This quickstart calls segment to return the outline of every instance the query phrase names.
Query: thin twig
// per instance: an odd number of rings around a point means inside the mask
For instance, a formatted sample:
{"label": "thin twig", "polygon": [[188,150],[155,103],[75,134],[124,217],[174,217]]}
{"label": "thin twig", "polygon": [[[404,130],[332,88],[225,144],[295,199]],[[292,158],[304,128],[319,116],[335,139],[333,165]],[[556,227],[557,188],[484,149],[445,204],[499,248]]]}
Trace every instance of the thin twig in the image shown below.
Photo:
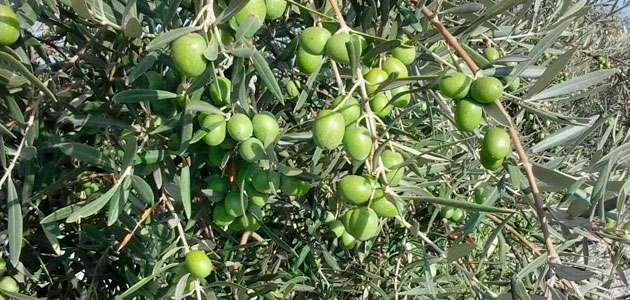
{"label": "thin twig", "polygon": [[32,112],[27,122],[24,132],[22,140],[19,145],[11,162],[7,169],[6,169],[4,174],[0,180],[0,191],[1,191],[4,183],[9,177],[12,171],[16,165],[27,142],[28,134],[31,128],[34,124],[35,116],[39,108],[40,100],[39,100],[34,104]]}

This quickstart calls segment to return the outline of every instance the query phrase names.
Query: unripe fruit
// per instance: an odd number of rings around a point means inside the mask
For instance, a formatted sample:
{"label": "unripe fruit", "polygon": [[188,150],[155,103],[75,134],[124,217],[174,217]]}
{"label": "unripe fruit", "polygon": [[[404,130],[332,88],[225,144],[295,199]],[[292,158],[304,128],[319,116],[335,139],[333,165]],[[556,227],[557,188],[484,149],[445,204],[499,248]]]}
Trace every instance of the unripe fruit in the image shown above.
{"label": "unripe fruit", "polygon": [[356,175],[347,175],[340,180],[337,185],[337,193],[341,199],[347,202],[352,204],[359,205],[368,201],[372,193],[372,187],[369,181],[365,177]]}
{"label": "unripe fruit", "polygon": [[252,14],[256,16],[260,22],[261,26],[263,24],[266,17],[266,13],[267,9],[265,4],[265,0],[249,0],[248,2],[234,17],[236,24],[240,26],[245,19],[246,19],[248,15]]}
{"label": "unripe fruit", "polygon": [[19,286],[17,282],[11,277],[9,276],[4,276],[0,281],[0,290],[16,293],[19,292]]}
{"label": "unripe fruit", "polygon": [[190,33],[175,40],[171,46],[171,55],[175,66],[181,73],[188,77],[196,77],[200,75],[205,71],[207,63],[205,56],[203,54],[207,48],[206,40],[200,35],[196,33]]}
{"label": "unripe fruit", "polygon": [[328,110],[323,110],[318,115],[312,127],[313,138],[317,146],[325,150],[331,150],[336,148],[342,141],[345,130],[345,124],[343,116],[339,113]]}
{"label": "unripe fruit", "polygon": [[462,99],[468,95],[472,81],[473,80],[463,73],[459,72],[448,75],[440,80],[439,87],[440,92],[445,96],[457,100]]}
{"label": "unripe fruit", "polygon": [[499,54],[498,50],[492,47],[487,47],[489,48],[484,49],[484,55],[487,60],[491,63],[500,58],[500,54]]}
{"label": "unripe fruit", "polygon": [[394,57],[389,57],[384,61],[383,65],[383,69],[389,76],[393,73],[398,73],[398,78],[403,78],[408,76],[408,73],[407,66],[401,62],[401,61]]}
{"label": "unripe fruit", "polygon": [[230,135],[234,140],[239,141],[243,141],[247,139],[252,136],[253,132],[253,126],[251,120],[246,115],[238,113],[232,116],[227,124],[227,130]]}
{"label": "unripe fruit", "polygon": [[[398,185],[404,174],[404,167],[399,167],[400,164],[404,163],[404,159],[401,154],[390,150],[386,150],[381,153],[381,158],[383,165],[386,169],[385,175],[390,186],[394,186]],[[385,182],[382,183],[386,184]]]}
{"label": "unripe fruit", "polygon": [[411,46],[409,47],[398,47],[393,50],[392,51],[392,56],[396,58],[406,65],[409,65],[414,62],[416,55],[416,50],[415,45],[414,47],[412,43],[409,43],[407,38],[403,38],[402,40],[404,45]]}
{"label": "unripe fruit", "polygon": [[[351,124],[357,120],[361,114],[361,108],[357,99],[353,97],[346,95],[348,96],[340,96],[334,99],[332,103],[332,107],[339,113],[343,115],[345,125],[347,126]],[[343,105],[340,107],[338,106]]]}
{"label": "unripe fruit", "polygon": [[225,210],[227,214],[233,217],[237,217],[241,216],[248,206],[248,199],[243,194],[243,200],[241,203],[241,196],[239,192],[229,192],[225,198],[224,204],[225,206]]}
{"label": "unripe fruit", "polygon": [[212,99],[213,104],[220,107],[228,105],[231,103],[231,89],[232,85],[230,80],[224,77],[218,77],[216,82],[211,83],[209,89],[210,98]]}
{"label": "unripe fruit", "polygon": [[269,195],[264,193],[262,193],[255,189],[252,183],[250,182],[246,182],[245,185],[245,190],[247,194],[249,200],[249,204],[253,205],[254,206],[261,207],[265,206],[269,197]]}
{"label": "unripe fruit", "polygon": [[369,72],[365,74],[365,80],[367,81],[368,85],[366,85],[366,90],[369,94],[377,90],[380,83],[387,79],[388,75],[385,71],[379,68],[374,68],[369,71]]}
{"label": "unripe fruit", "polygon": [[226,121],[224,116],[220,115],[207,115],[203,120],[201,125],[208,128],[208,132],[203,139],[206,144],[210,146],[217,146],[221,144],[225,140],[226,134]]}
{"label": "unripe fruit", "polygon": [[280,184],[281,178],[280,174],[274,171],[260,170],[252,177],[252,184],[254,188],[258,191],[262,193],[271,194],[280,188]]}
{"label": "unripe fruit", "polygon": [[227,213],[225,209],[225,205],[224,202],[219,202],[214,205],[212,216],[213,217],[213,221],[217,226],[224,227],[229,225],[234,221],[235,217],[232,216]]}
{"label": "unripe fruit", "polygon": [[299,46],[305,51],[312,55],[323,55],[325,51],[326,45],[328,40],[331,36],[331,33],[327,30],[321,27],[309,27],[304,30],[300,35],[299,40]]}
{"label": "unripe fruit", "polygon": [[489,170],[493,171],[498,169],[502,166],[504,159],[500,159],[498,160],[490,158],[485,153],[482,148],[482,150],[480,153],[480,161],[483,167]]}
{"label": "unripe fruit", "polygon": [[392,98],[392,102],[395,107],[402,108],[406,107],[410,101],[411,97],[409,92],[409,86],[404,85],[406,86],[402,86],[392,89],[391,92]]}
{"label": "unripe fruit", "polygon": [[252,162],[257,161],[265,157],[265,150],[264,146],[262,142],[256,138],[251,137],[243,141],[239,144],[239,154],[244,160],[248,162]]}
{"label": "unripe fruit", "polygon": [[344,148],[348,154],[351,158],[358,161],[362,161],[366,159],[370,153],[372,146],[373,141],[369,132],[368,129],[362,126],[349,126],[346,130],[343,138],[343,142]]}
{"label": "unripe fruit", "polygon": [[551,122],[549,119],[546,119],[544,122],[544,124],[546,128],[550,127],[552,123]]}
{"label": "unripe fruit", "polygon": [[345,249],[351,249],[356,246],[357,241],[356,240],[353,236],[346,231],[342,235],[340,243],[340,246]]}
{"label": "unripe fruit", "polygon": [[300,94],[300,89],[299,91],[300,86],[299,82],[294,80],[289,80],[286,84],[286,90],[289,97],[294,98],[299,96]]}
{"label": "unripe fruit", "polygon": [[186,255],[185,262],[187,268],[190,273],[195,276],[199,278],[205,278],[210,274],[213,269],[212,263],[208,257],[205,253],[199,250],[193,250]]}
{"label": "unripe fruit", "polygon": [[285,0],[265,0],[266,12],[266,16],[264,17],[268,20],[274,20],[280,18],[284,13],[286,9],[287,5],[287,1]]}
{"label": "unripe fruit", "polygon": [[480,103],[490,103],[494,102],[500,98],[503,92],[504,88],[500,80],[494,77],[482,77],[477,79],[472,83],[470,91],[472,98],[476,101]]}
{"label": "unripe fruit", "polygon": [[220,166],[223,161],[223,159],[225,156],[226,151],[223,148],[219,147],[210,147],[208,157],[209,165],[213,167],[217,167]]}
{"label": "unripe fruit", "polygon": [[479,187],[474,191],[474,195],[475,203],[480,204],[484,204],[486,197],[486,192],[485,188],[481,187]]}
{"label": "unripe fruit", "polygon": [[239,219],[235,219],[235,221],[230,224],[229,227],[232,230],[236,232],[239,232],[245,230],[244,223],[239,217]]}
{"label": "unripe fruit", "polygon": [[383,93],[379,93],[375,95],[374,95],[369,104],[371,109],[376,115],[380,117],[384,117],[388,115],[391,111],[393,107],[389,102],[390,102],[386,95]]}
{"label": "unripe fruit", "polygon": [[443,218],[448,219],[450,219],[451,218],[453,214],[455,209],[452,207],[442,207],[441,211],[440,209],[440,214]]}
{"label": "unripe fruit", "polygon": [[398,215],[398,210],[396,206],[384,197],[381,197],[381,198],[373,201],[370,207],[372,209],[373,209],[376,214],[380,217],[392,218]]}
{"label": "unripe fruit", "polygon": [[539,132],[538,135],[538,139],[541,140],[546,138],[546,136],[544,132]]}
{"label": "unripe fruit", "polygon": [[266,148],[274,142],[279,133],[279,127],[278,123],[272,113],[266,112],[262,112],[257,114],[252,118],[253,130],[253,134],[256,138],[262,142],[264,147]]}
{"label": "unripe fruit", "polygon": [[299,47],[297,51],[296,59],[297,67],[302,73],[310,74],[316,71],[322,63],[323,57],[322,55],[314,55],[310,54],[300,47]]}
{"label": "unripe fruit", "polygon": [[507,132],[500,128],[495,127],[488,130],[484,136],[482,144],[482,151],[487,155],[486,157],[491,159],[498,160],[505,158],[510,151],[510,138]]}
{"label": "unripe fruit", "polygon": [[458,223],[463,220],[465,216],[465,211],[460,208],[456,208],[453,212],[453,213],[450,219],[454,222]]}
{"label": "unripe fruit", "polygon": [[360,208],[353,209],[348,222],[350,227],[349,233],[356,239],[362,241],[368,240],[376,236],[378,232],[379,219],[376,213],[371,208],[364,207]]}
{"label": "unripe fruit", "polygon": [[482,107],[474,101],[463,99],[458,102],[454,112],[455,122],[458,129],[462,131],[468,132],[472,132],[480,123],[482,116]]}
{"label": "unripe fruit", "polygon": [[17,41],[20,35],[20,27],[19,22],[17,16],[9,6],[4,5],[0,5],[0,45],[7,46],[12,44]]}
{"label": "unripe fruit", "polygon": [[520,77],[506,77],[505,80],[506,84],[509,84],[504,88],[509,92],[513,92],[517,90],[520,86]]}
{"label": "unripe fruit", "polygon": [[213,202],[218,202],[223,201],[228,192],[229,188],[229,183],[227,178],[220,177],[217,175],[212,175],[209,179],[207,190],[211,192],[211,196],[208,196],[209,200]]}
{"label": "unripe fruit", "polygon": [[331,36],[326,43],[325,50],[327,56],[331,59],[339,63],[344,64],[349,64],[350,60],[349,59],[349,54],[346,45],[346,43],[350,41],[351,36],[346,33],[338,33]]}
{"label": "unripe fruit", "polygon": [[308,183],[301,180],[295,177],[287,176],[282,176],[281,183],[281,191],[285,194],[292,196],[302,196],[307,194],[310,188]]}
{"label": "unripe fruit", "polygon": [[332,237],[337,238],[341,237],[344,234],[345,230],[344,226],[342,222],[338,220],[335,220],[327,224],[329,233],[331,233]]}

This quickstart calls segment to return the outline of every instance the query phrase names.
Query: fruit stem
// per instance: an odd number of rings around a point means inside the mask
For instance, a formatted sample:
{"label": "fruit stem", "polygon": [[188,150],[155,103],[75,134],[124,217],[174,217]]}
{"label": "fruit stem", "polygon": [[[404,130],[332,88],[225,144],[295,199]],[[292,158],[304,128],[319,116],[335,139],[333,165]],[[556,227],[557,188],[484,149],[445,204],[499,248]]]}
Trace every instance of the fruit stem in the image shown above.
{"label": "fruit stem", "polygon": [[168,209],[172,214],[175,219],[176,223],[176,225],[180,239],[184,247],[184,254],[188,254],[190,252],[190,248],[186,239],[185,233],[180,221],[180,219],[177,214],[171,202],[165,195],[166,194],[162,194],[162,199],[161,199],[166,205]]}
{"label": "fruit stem", "polygon": [[[496,104],[502,113],[509,121],[509,133],[522,164],[523,169],[526,175],[532,195],[534,199],[536,211],[543,234],[546,248],[548,252],[550,262],[560,264],[561,262],[551,240],[543,205],[533,172],[532,167],[525,152],[509,115],[499,100]],[[443,25],[439,20],[436,14],[423,5],[421,8],[423,14],[429,19],[431,23],[444,38],[447,43],[456,50],[457,54],[463,59],[475,76],[479,75],[480,69],[460,45],[457,40]],[[413,0],[409,0],[413,3],[417,2]]]}
{"label": "fruit stem", "polygon": [[346,23],[340,10],[338,6],[337,5],[336,0],[329,0],[337,19],[337,21],[340,26],[339,32],[345,33],[349,33],[351,30]]}

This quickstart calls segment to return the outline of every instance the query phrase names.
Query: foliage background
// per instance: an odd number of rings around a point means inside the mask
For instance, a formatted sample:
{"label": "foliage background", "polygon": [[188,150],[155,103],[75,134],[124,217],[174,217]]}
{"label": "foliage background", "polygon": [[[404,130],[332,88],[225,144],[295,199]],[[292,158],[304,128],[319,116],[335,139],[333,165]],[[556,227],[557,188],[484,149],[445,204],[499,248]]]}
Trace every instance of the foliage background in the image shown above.
{"label": "foliage background", "polygon": [[[181,223],[187,242],[209,252],[217,268],[203,287],[204,297],[248,299],[274,292],[277,298],[318,299],[381,299],[470,298],[535,299],[548,292],[558,299],[613,298],[625,293],[617,279],[627,268],[626,211],[630,182],[628,176],[630,111],[628,21],[618,16],[628,1],[570,1],[525,0],[433,1],[428,7],[442,12],[439,17],[487,72],[523,76],[522,87],[504,102],[520,132],[543,194],[555,246],[561,255],[563,265],[548,265],[529,189],[514,155],[503,172],[489,173],[481,169],[473,154],[483,130],[465,138],[450,122],[452,104],[434,91],[435,83],[444,73],[450,50],[415,6],[405,1],[343,1],[345,20],[365,33],[391,39],[405,32],[419,48],[410,83],[416,88],[410,107],[385,120],[388,132],[411,160],[403,183],[392,196],[406,208],[402,216],[410,227],[401,226],[399,221],[383,222],[381,235],[351,251],[342,250],[325,234],[324,212],[344,209],[333,199],[334,181],[353,169],[340,151],[325,154],[315,151],[309,136],[309,122],[336,94],[337,83],[327,63],[312,79],[294,70],[295,36],[313,21],[306,11],[293,4],[285,20],[266,23],[253,39],[244,39],[237,48],[219,54],[219,62],[193,86],[203,92],[219,68],[229,69],[239,110],[272,110],[285,132],[275,151],[286,173],[301,171],[301,177],[310,181],[311,191],[303,198],[277,197],[270,202],[261,235],[265,240],[239,246],[240,234],[219,229],[210,222],[210,204],[202,193],[208,173],[217,171],[207,166],[207,148],[201,143],[173,145],[172,131],[193,138],[198,129],[190,115],[218,110],[204,102],[208,95],[189,91],[188,96],[200,98],[190,110],[162,119],[161,127],[144,104],[121,101],[121,92],[148,87],[144,74],[148,69],[164,74],[164,92],[142,95],[144,100],[181,93],[179,75],[173,70],[164,38],[179,28],[188,27],[200,5],[176,1],[29,0],[10,3],[19,15],[23,36],[14,46],[0,48],[0,162],[3,168],[2,199],[2,251],[10,265],[8,273],[19,281],[22,295],[10,295],[17,299],[45,299],[181,298],[186,294],[180,233],[176,225]],[[469,210],[467,221],[458,225],[441,219],[427,197],[461,200],[458,205]],[[495,43],[521,63],[513,69],[485,64],[480,53],[488,43]],[[472,212],[472,191],[482,185],[494,191],[485,206],[515,210],[514,215]],[[299,80],[304,88],[298,99],[288,99],[284,86],[288,79]],[[586,199],[589,207],[576,218],[567,218],[567,207]],[[607,57],[614,69],[598,70],[597,56]],[[270,90],[265,80],[283,86],[281,101]],[[83,182],[97,183],[99,191],[87,197]],[[424,235],[449,255],[445,259],[422,239]],[[601,230],[607,219],[615,219],[617,231],[605,232]],[[484,128],[502,121],[488,110]],[[333,19],[329,6],[314,0],[315,7]],[[113,185],[124,187],[117,197],[104,197]],[[266,64],[273,70],[272,78],[258,71]],[[131,231],[133,236],[123,250],[118,249]],[[351,70],[341,69],[347,83]],[[85,202],[103,204],[85,209]],[[173,201],[176,210],[170,211],[166,203]]]}

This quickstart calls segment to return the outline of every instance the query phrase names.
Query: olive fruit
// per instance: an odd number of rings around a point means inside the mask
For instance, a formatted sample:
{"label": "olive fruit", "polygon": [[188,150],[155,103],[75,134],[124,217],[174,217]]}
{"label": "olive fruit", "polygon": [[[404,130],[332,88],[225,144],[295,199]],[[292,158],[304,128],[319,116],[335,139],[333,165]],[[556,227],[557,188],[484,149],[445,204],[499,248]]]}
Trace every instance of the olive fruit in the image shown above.
{"label": "olive fruit", "polygon": [[4,276],[0,281],[0,290],[16,293],[19,292],[19,286],[18,284],[12,277],[8,276]]}
{"label": "olive fruit", "polygon": [[498,59],[499,59],[500,55],[498,50],[497,49],[492,47],[487,47],[489,48],[484,49],[484,55],[487,60],[492,63],[493,62]]}
{"label": "olive fruit", "polygon": [[440,214],[443,218],[448,219],[450,219],[451,218],[453,214],[455,209],[452,207],[442,207],[441,211],[440,209]]}
{"label": "olive fruit", "polygon": [[260,207],[254,206],[248,208],[247,212],[242,216],[236,219],[234,223],[240,223],[240,227],[246,230],[251,231],[255,231],[259,229],[261,225],[260,222],[264,215]]}
{"label": "olive fruit", "polygon": [[267,203],[269,196],[268,194],[262,193],[255,189],[252,184],[248,182],[249,183],[245,183],[245,188],[249,201],[250,204],[254,206],[261,207],[265,206]]}
{"label": "olive fruit", "polygon": [[389,57],[384,61],[383,66],[382,65],[384,71],[389,75],[396,73],[398,74],[398,78],[403,78],[408,76],[408,73],[407,66],[401,62],[401,61],[394,57]]}
{"label": "olive fruit", "polygon": [[252,119],[253,130],[253,134],[256,138],[262,142],[264,147],[266,148],[274,142],[279,133],[279,127],[278,123],[272,113],[266,112],[262,112],[255,115]]}
{"label": "olive fruit", "polygon": [[335,220],[327,224],[328,228],[328,231],[331,233],[332,237],[337,238],[341,237],[345,231],[345,230],[344,226],[342,222],[338,220]]}
{"label": "olive fruit", "polygon": [[225,203],[223,202],[219,202],[214,205],[212,215],[213,221],[217,226],[224,227],[229,225],[234,221],[235,217],[232,216],[227,213],[225,207]]}
{"label": "olive fruit", "polygon": [[392,104],[389,103],[390,101],[384,93],[379,93],[375,95],[372,98],[369,103],[371,109],[376,115],[380,117],[384,117],[388,115],[391,111],[393,107]]}
{"label": "olive fruit", "polygon": [[0,5],[0,45],[7,46],[12,44],[17,41],[20,35],[20,27],[19,22],[17,16],[13,10],[8,6],[4,5]]}
{"label": "olive fruit", "polygon": [[355,238],[350,234],[347,232],[345,232],[342,234],[340,246],[345,249],[351,249],[355,246],[357,242]]}
{"label": "olive fruit", "polygon": [[238,149],[239,154],[245,161],[250,162],[257,161],[265,157],[265,150],[264,146],[262,142],[256,138],[251,137],[241,142]]}
{"label": "olive fruit", "polygon": [[296,59],[297,67],[302,73],[310,74],[316,71],[322,63],[323,59],[323,55],[313,55],[307,52],[303,49],[300,46],[297,51]]}
{"label": "olive fruit", "polygon": [[345,130],[345,122],[343,116],[339,113],[328,110],[323,110],[318,115],[312,127],[313,138],[317,146],[325,150],[330,150],[336,148],[342,142]]}
{"label": "olive fruit", "polygon": [[254,188],[258,191],[262,193],[271,194],[280,188],[280,184],[281,178],[280,174],[274,171],[268,170],[259,170],[252,178],[252,184]]}
{"label": "olive fruit", "polygon": [[415,60],[416,54],[416,48],[410,43],[409,43],[407,38],[403,38],[402,40],[404,45],[406,45],[406,47],[398,47],[393,50],[392,51],[392,56],[397,59],[401,61],[402,63],[406,65],[410,65]]}
{"label": "olive fruit", "polygon": [[220,147],[210,147],[208,154],[208,158],[209,164],[210,166],[215,167],[221,166],[222,163],[226,153],[225,149],[224,149]]}
{"label": "olive fruit", "polygon": [[373,141],[369,132],[368,129],[362,126],[349,126],[345,131],[343,139],[343,144],[344,148],[348,154],[351,158],[358,161],[362,161],[366,159],[370,153],[372,146]]}
{"label": "olive fruit", "polygon": [[482,116],[482,107],[474,101],[463,99],[457,103],[454,114],[455,119],[455,123],[458,129],[462,131],[468,132],[472,132],[480,123]]}
{"label": "olive fruit", "polygon": [[507,86],[505,87],[507,91],[512,92],[516,91],[520,86],[520,77],[506,77],[505,80],[507,84]]}
{"label": "olive fruit", "polygon": [[370,182],[365,177],[357,175],[347,175],[340,180],[337,185],[337,193],[341,199],[349,203],[357,205],[367,202],[369,200],[372,193],[372,186]]}
{"label": "olive fruit", "polygon": [[286,87],[287,94],[292,98],[298,97],[300,94],[300,86],[299,81],[291,80],[289,80],[286,84],[285,89]]}
{"label": "olive fruit", "polygon": [[203,118],[202,127],[207,128],[208,132],[203,138],[205,143],[210,146],[217,146],[221,144],[225,140],[226,134],[226,121],[224,116],[220,115],[208,115]]}
{"label": "olive fruit", "polygon": [[376,236],[378,232],[379,219],[376,213],[370,208],[364,207],[353,209],[348,221],[348,224],[350,228],[349,233],[356,239],[360,241],[368,240]]}
{"label": "olive fruit", "polygon": [[332,103],[332,107],[343,116],[345,125],[347,126],[351,124],[357,120],[361,114],[361,108],[357,99],[348,95],[344,96],[340,96],[334,99]]}
{"label": "olive fruit", "polygon": [[207,50],[207,45],[204,37],[196,33],[189,33],[175,40],[171,46],[171,53],[174,65],[183,74],[188,77],[196,77],[200,75],[205,71],[207,63],[203,53]]}
{"label": "olive fruit", "polygon": [[486,157],[491,159],[498,160],[505,158],[510,151],[510,138],[507,132],[500,128],[495,127],[490,129],[485,133],[484,138],[482,144],[482,152],[486,154]]}
{"label": "olive fruit", "polygon": [[484,204],[487,196],[486,193],[486,189],[482,187],[477,187],[479,188],[475,189],[474,194],[475,203],[480,204]]}
{"label": "olive fruit", "polygon": [[384,197],[381,197],[381,198],[374,200],[370,206],[379,217],[383,217],[390,218],[394,217],[398,214],[398,210],[396,206]]}
{"label": "olive fruit", "polygon": [[490,103],[494,102],[500,98],[503,92],[504,88],[500,80],[494,77],[482,77],[475,80],[472,84],[470,89],[471,97],[476,101],[482,103]]}
{"label": "olive fruit", "polygon": [[488,155],[482,150],[480,154],[480,161],[483,167],[489,170],[493,171],[498,169],[502,166],[504,159],[495,159],[488,157]]}
{"label": "olive fruit", "polygon": [[205,193],[208,197],[210,201],[215,202],[223,201],[228,192],[229,188],[229,183],[227,179],[216,175],[211,175],[208,184],[207,189]]}
{"label": "olive fruit", "polygon": [[285,0],[265,0],[266,14],[265,18],[268,20],[274,20],[280,18],[284,13],[286,9],[287,5],[287,1]]}
{"label": "olive fruit", "polygon": [[326,43],[325,50],[326,55],[331,59],[339,63],[344,64],[348,64],[350,61],[348,51],[346,45],[346,43],[350,41],[351,36],[346,33],[338,33],[331,36]]}
{"label": "olive fruit", "polygon": [[265,0],[249,0],[248,2],[234,17],[237,25],[241,25],[242,22],[246,19],[248,15],[252,14],[256,16],[260,22],[261,26],[264,21],[266,17],[266,13],[267,9],[265,4]]}
{"label": "olive fruit", "polygon": [[410,101],[411,97],[409,91],[409,86],[404,85],[393,89],[391,90],[392,98],[392,103],[395,107],[402,108],[406,107]]}
{"label": "olive fruit", "polygon": [[224,77],[218,77],[216,82],[211,83],[209,88],[209,92],[211,100],[212,100],[213,104],[220,107],[228,105],[231,103],[231,81]]}
{"label": "olive fruit", "polygon": [[365,80],[367,81],[368,85],[366,85],[366,90],[369,94],[377,90],[380,83],[387,79],[388,75],[385,71],[379,68],[374,68],[365,74]]}
{"label": "olive fruit", "polygon": [[465,215],[465,211],[460,208],[455,208],[457,209],[454,209],[453,213],[450,219],[454,222],[458,223],[464,219]]}
{"label": "olive fruit", "polygon": [[247,139],[252,136],[253,132],[253,126],[251,120],[246,115],[238,113],[232,116],[229,120],[227,124],[227,130],[230,135],[234,140],[239,141],[243,141]]}
{"label": "olive fruit", "polygon": [[328,40],[331,36],[331,33],[327,30],[321,27],[309,27],[302,31],[299,37],[299,46],[305,51],[312,55],[323,55],[325,51],[326,45]]}
{"label": "olive fruit", "polygon": [[248,199],[243,194],[243,201],[241,201],[241,196],[239,192],[230,192],[226,195],[224,203],[225,209],[227,214],[233,217],[237,217],[241,216],[248,206]]}
{"label": "olive fruit", "polygon": [[461,99],[467,96],[471,87],[472,81],[468,76],[461,72],[457,72],[449,75],[441,79],[439,83],[439,89],[442,94],[447,97],[457,100]]}
{"label": "olive fruit", "polygon": [[404,174],[404,167],[399,167],[400,164],[404,163],[404,158],[400,153],[389,150],[384,150],[381,154],[381,159],[383,164],[386,169],[385,175],[390,186],[394,186],[398,185]]}
{"label": "olive fruit", "polygon": [[213,268],[212,263],[208,257],[203,251],[197,250],[193,250],[186,255],[185,262],[186,267],[189,272],[193,275],[199,278],[204,278],[208,276],[212,272]]}
{"label": "olive fruit", "polygon": [[308,183],[299,179],[295,177],[289,176],[282,176],[281,183],[281,191],[285,194],[292,196],[302,196],[308,193],[310,188]]}

